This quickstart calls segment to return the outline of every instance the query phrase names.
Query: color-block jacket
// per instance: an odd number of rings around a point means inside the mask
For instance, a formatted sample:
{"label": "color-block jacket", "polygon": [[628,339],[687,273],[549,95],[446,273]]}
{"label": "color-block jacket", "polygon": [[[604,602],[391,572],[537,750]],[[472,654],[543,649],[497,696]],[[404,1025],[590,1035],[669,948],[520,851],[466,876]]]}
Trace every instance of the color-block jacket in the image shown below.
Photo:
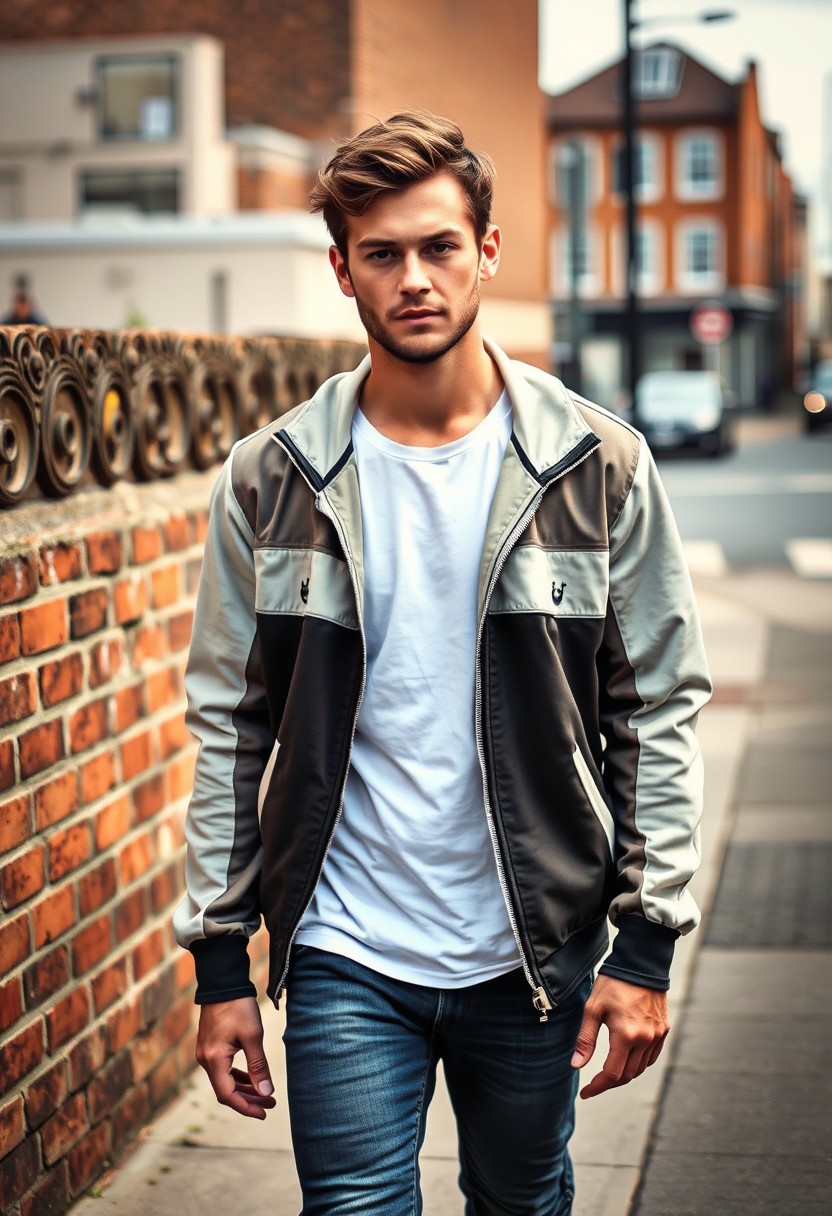
{"label": "color-block jacket", "polygon": [[[697,864],[702,774],[693,728],[710,686],[694,599],[677,532],[650,454],[639,435],[615,416],[569,393],[557,379],[489,347],[512,398],[513,428],[491,509],[480,570],[475,722],[488,821],[502,885],[535,1004],[544,1017],[597,963],[608,946],[607,915],[619,929],[603,971],[646,987],[665,988],[675,939],[696,924],[699,915],[686,886]],[[175,937],[195,955],[200,1003],[249,995],[247,941],[264,917],[270,936],[269,995],[277,1002],[282,990],[292,938],[313,891],[338,820],[365,678],[361,504],[350,432],[357,390],[370,365],[367,359],[355,372],[331,378],[310,401],[236,445],[215,486],[187,675],[189,726],[201,743],[187,825],[187,895],[175,914]]]}

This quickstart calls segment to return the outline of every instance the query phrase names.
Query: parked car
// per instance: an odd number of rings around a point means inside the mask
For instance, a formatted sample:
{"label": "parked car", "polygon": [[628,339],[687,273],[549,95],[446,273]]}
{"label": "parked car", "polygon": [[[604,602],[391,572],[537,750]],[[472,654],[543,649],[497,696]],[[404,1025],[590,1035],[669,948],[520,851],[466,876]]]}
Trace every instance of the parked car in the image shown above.
{"label": "parked car", "polygon": [[824,360],[817,364],[810,378],[810,386],[803,399],[804,411],[804,425],[807,432],[811,433],[821,429],[825,425],[832,425],[832,360]]}
{"label": "parked car", "polygon": [[695,448],[715,458],[734,449],[734,405],[732,396],[724,391],[718,376],[710,371],[649,371],[640,378],[636,387],[634,423],[641,430],[653,452]]}

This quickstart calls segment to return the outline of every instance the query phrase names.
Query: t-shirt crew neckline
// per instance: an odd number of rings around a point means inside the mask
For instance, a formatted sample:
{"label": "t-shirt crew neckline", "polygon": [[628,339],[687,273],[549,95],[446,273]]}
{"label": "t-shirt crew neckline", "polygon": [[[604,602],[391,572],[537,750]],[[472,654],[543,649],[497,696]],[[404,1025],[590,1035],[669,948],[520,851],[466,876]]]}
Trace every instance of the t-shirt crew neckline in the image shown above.
{"label": "t-shirt crew neckline", "polygon": [[392,458],[405,461],[425,461],[430,462],[445,461],[463,453],[479,443],[487,442],[493,429],[497,429],[511,415],[511,406],[508,391],[504,388],[495,405],[476,427],[458,439],[442,445],[425,447],[402,444],[383,435],[367,418],[359,406],[354,413],[353,424],[359,434],[381,452]]}

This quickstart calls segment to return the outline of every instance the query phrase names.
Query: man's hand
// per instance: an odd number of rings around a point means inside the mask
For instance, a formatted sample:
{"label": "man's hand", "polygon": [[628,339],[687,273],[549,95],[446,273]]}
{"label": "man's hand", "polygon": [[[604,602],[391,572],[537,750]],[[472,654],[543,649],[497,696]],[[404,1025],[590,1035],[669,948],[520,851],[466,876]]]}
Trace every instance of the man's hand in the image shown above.
{"label": "man's hand", "polygon": [[589,1098],[612,1088],[626,1084],[655,1062],[661,1051],[670,1028],[667,1015],[667,993],[642,987],[605,975],[599,975],[587,1003],[572,1062],[572,1067],[581,1068],[590,1060],[595,1050],[599,1029],[605,1023],[609,1034],[609,1050],[602,1069],[580,1092],[580,1098]]}
{"label": "man's hand", "polygon": [[[197,1042],[195,1054],[198,1062],[207,1072],[218,1101],[243,1115],[261,1120],[266,1118],[266,1110],[275,1107],[274,1090],[263,1048],[263,1031],[259,1008],[253,996],[201,1006]],[[234,1057],[239,1050],[244,1051],[248,1072],[232,1067]]]}

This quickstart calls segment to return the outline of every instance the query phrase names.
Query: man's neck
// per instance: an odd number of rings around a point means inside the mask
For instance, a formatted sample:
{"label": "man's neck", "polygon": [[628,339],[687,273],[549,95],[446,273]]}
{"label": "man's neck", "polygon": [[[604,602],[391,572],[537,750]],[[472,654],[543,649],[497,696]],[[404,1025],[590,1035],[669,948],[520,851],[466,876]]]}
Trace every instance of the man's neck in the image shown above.
{"label": "man's neck", "polygon": [[394,441],[411,446],[439,446],[460,438],[472,430],[485,418],[501,395],[503,384],[499,372],[484,347],[479,329],[476,325],[448,353],[431,363],[408,363],[392,355],[370,338],[371,371],[362,388],[360,405],[363,413],[376,429]]}

